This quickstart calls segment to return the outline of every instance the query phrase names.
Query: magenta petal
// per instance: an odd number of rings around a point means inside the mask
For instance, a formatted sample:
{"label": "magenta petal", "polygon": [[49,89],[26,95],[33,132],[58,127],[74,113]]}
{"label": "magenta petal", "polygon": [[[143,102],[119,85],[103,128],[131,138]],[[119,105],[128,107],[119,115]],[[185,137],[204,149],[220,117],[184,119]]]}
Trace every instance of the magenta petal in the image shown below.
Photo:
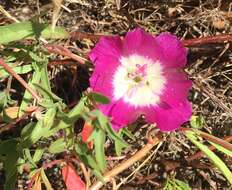
{"label": "magenta petal", "polygon": [[147,33],[143,30],[139,28],[136,29],[127,33],[124,40],[123,47],[123,55],[126,56],[137,54],[143,56],[148,57],[154,60],[156,60],[160,57],[158,56],[160,51],[157,43],[155,38],[151,35]]}
{"label": "magenta petal", "polygon": [[122,42],[119,36],[114,36],[116,37],[102,37],[90,53],[89,56],[95,67],[96,72],[99,72],[99,74],[104,74],[104,73],[115,69],[120,63],[120,59],[122,52]]}
{"label": "magenta petal", "polygon": [[96,92],[100,93],[105,96],[111,99],[113,98],[113,94],[112,79],[112,75],[108,74],[102,75],[98,72],[95,70],[90,79],[90,85],[93,91]]}
{"label": "magenta petal", "polygon": [[145,117],[147,122],[150,123],[156,123],[158,128],[162,131],[172,131],[180,127],[183,123],[188,121],[190,119],[192,112],[191,104],[187,101],[186,101],[181,104],[178,105],[180,106],[168,107],[156,107],[150,108],[150,110],[146,112]]}
{"label": "magenta petal", "polygon": [[[191,113],[191,106],[187,99],[188,92],[192,85],[184,73],[181,73],[179,68],[186,64],[187,51],[176,37],[167,33],[163,33],[156,38],[140,29],[136,29],[127,33],[123,41],[119,36],[113,37],[105,37],[101,38],[89,55],[95,67],[92,75],[90,79],[90,86],[92,90],[107,96],[111,101],[109,104],[99,105],[99,109],[107,116],[111,118],[112,127],[117,130],[134,122],[141,114],[145,114],[145,117],[148,123],[156,123],[160,130],[165,131],[171,131],[177,129],[180,125],[189,120]],[[115,73],[121,64],[121,58],[124,57],[126,58],[135,54],[155,61],[159,61],[162,67],[163,76],[166,80],[164,86],[158,95],[160,96],[160,100],[159,104],[150,107],[146,105],[138,106],[137,107],[127,103],[122,99],[116,101],[114,95],[114,88],[118,87],[118,85],[114,86],[113,83]],[[131,66],[129,62],[127,66]],[[124,80],[128,80],[126,76]]]}
{"label": "magenta petal", "polygon": [[181,42],[181,41],[178,40],[177,37],[168,33],[163,33],[156,37],[157,44],[158,43],[160,48],[162,51],[161,57],[160,58],[161,62],[165,67],[170,68],[175,68],[184,66],[187,62],[187,54],[186,47],[185,49]]}
{"label": "magenta petal", "polygon": [[119,36],[114,36],[116,37],[102,37],[93,50],[89,53],[90,58],[94,64],[95,68],[93,73],[90,79],[90,85],[93,91],[98,92],[106,96],[111,99],[113,97],[112,93],[113,89],[112,82],[113,78],[112,77],[120,63],[120,59],[122,46],[122,42]]}
{"label": "magenta petal", "polygon": [[123,101],[124,100],[120,100],[112,102],[110,104],[106,105],[100,105],[99,107],[100,109],[104,114],[112,119],[111,124],[112,122],[112,126],[116,131],[125,126],[134,122],[141,113],[140,114],[139,110]]}
{"label": "magenta petal", "polygon": [[189,80],[187,80],[187,77],[185,73],[182,73],[175,70],[173,70],[168,72],[166,71],[165,75],[167,82],[166,80],[165,88],[161,96],[161,101],[162,101],[174,106],[178,106],[178,104],[185,101],[188,95],[188,92],[189,90],[192,86],[192,82]]}
{"label": "magenta petal", "polygon": [[122,42],[119,36],[114,36],[112,37],[102,37],[90,53],[89,56],[92,62],[95,63],[97,57],[102,56],[112,56],[118,58],[121,54]]}

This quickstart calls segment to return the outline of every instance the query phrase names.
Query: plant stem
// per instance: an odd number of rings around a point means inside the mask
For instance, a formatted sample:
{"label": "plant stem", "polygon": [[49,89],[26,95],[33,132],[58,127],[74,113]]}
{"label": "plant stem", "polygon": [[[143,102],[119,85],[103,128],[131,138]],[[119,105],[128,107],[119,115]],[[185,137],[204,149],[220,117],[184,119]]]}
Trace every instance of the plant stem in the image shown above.
{"label": "plant stem", "polygon": [[86,59],[79,56],[71,52],[71,51],[64,47],[59,45],[47,44],[43,46],[51,53],[53,53],[61,55],[66,56],[80,63],[81,64],[85,64],[86,60],[87,61]]}
{"label": "plant stem", "polygon": [[103,175],[104,182],[101,181],[98,181],[93,184],[90,188],[90,190],[97,190],[101,188],[104,184],[105,181],[105,183],[109,182],[111,179],[112,178],[117,175],[123,171],[128,168],[136,162],[143,158],[145,155],[149,153],[152,148],[160,142],[160,139],[156,138],[153,141],[153,143],[148,143],[140,150],[132,156],[132,157],[125,161],[120,164],[111,170],[105,173],[104,177]]}
{"label": "plant stem", "polygon": [[222,35],[211,36],[198,38],[192,39],[182,40],[183,45],[188,47],[189,46],[197,46],[205,44],[216,43],[224,43],[225,41],[230,42],[232,41],[232,34],[220,34]]}
{"label": "plant stem", "polygon": [[42,102],[42,98],[38,95],[37,94],[27,83],[23,78],[16,73],[15,72],[8,64],[7,65],[3,59],[0,59],[0,66],[2,66],[8,73],[19,81],[31,94],[38,102]]}
{"label": "plant stem", "polygon": [[[205,155],[202,151],[199,151],[189,157],[185,159],[188,161],[186,162],[191,162],[192,161],[200,158]],[[224,140],[224,141],[231,142],[232,140],[232,136],[227,136],[229,137],[225,137]],[[213,146],[210,146],[209,149],[213,151],[217,149]]]}
{"label": "plant stem", "polygon": [[[203,37],[199,38],[191,39],[182,40],[183,45],[187,47],[192,46],[196,46],[213,43],[223,43],[226,41],[231,42],[232,40],[232,34],[219,34],[221,35],[211,36]],[[106,35],[96,34],[92,34],[81,32],[75,31],[70,34],[72,40],[88,39],[95,41],[97,41],[102,37],[109,37],[113,35]]]}
{"label": "plant stem", "polygon": [[228,142],[226,142],[226,141],[214,136],[204,132],[194,129],[189,128],[185,128],[181,127],[179,130],[184,132],[187,131],[192,131],[196,133],[203,138],[205,138],[207,140],[222,146],[223,147],[227,149],[232,151],[232,144]]}

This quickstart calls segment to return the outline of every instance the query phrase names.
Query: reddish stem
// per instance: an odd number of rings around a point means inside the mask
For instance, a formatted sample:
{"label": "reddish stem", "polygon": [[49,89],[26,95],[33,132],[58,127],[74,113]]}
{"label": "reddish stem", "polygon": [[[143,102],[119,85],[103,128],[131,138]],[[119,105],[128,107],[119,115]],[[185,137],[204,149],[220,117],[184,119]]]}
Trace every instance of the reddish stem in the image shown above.
{"label": "reddish stem", "polygon": [[145,155],[149,153],[154,146],[158,144],[161,140],[157,138],[154,138],[152,142],[153,142],[153,144],[149,143],[143,146],[143,148],[137,152],[131,157],[123,162],[117,165],[116,167],[109,171],[105,173],[103,177],[103,181],[101,180],[94,183],[90,188],[90,190],[97,190],[101,188],[104,184],[104,182],[106,183],[110,181],[113,177],[117,175],[128,168],[136,162],[142,159]]}
{"label": "reddish stem", "polygon": [[38,102],[42,102],[42,98],[39,96],[37,94],[25,81],[23,78],[16,73],[15,72],[8,64],[7,65],[3,59],[0,59],[0,66],[2,66],[6,71],[20,82],[30,93]]}
{"label": "reddish stem", "polygon": [[[190,162],[194,160],[198,159],[205,155],[202,151],[198,151],[198,152],[191,156],[186,159],[189,163]],[[231,142],[232,140],[232,136],[227,136],[229,137],[225,137],[224,140],[228,142]],[[211,146],[208,148],[212,151],[216,150],[217,149],[213,146]]]}
{"label": "reddish stem", "polygon": [[49,62],[49,65],[65,65],[69,66],[72,65],[76,65],[76,62],[71,59],[67,59],[63,60],[53,60]]}
{"label": "reddish stem", "polygon": [[58,159],[60,160],[55,160],[48,163],[44,163],[42,167],[43,167],[44,171],[45,170],[54,166],[55,165],[60,164],[66,161],[63,159]]}
{"label": "reddish stem", "polygon": [[26,113],[27,114],[25,114],[18,118],[14,121],[0,128],[0,134],[5,131],[9,130],[15,125],[24,119],[25,119],[30,115]]}
{"label": "reddish stem", "polygon": [[69,50],[66,48],[62,46],[50,44],[46,44],[44,47],[51,53],[53,53],[61,55],[66,56],[82,64],[86,63],[85,62],[85,59],[73,53]]}
{"label": "reddish stem", "polygon": [[227,149],[232,151],[232,144],[221,139],[217,137],[209,135],[209,134],[202,132],[200,132],[200,136],[214,143],[218,144]]}
{"label": "reddish stem", "polygon": [[[199,38],[191,39],[182,40],[183,45],[187,47],[192,46],[196,46],[213,43],[223,43],[226,41],[231,42],[232,40],[232,34],[219,34],[221,35],[211,36],[203,37]],[[90,34],[76,31],[71,33],[71,39],[74,40],[89,39],[94,41],[98,41],[101,37],[109,37],[113,35],[108,35]]]}
{"label": "reddish stem", "polygon": [[220,34],[220,35],[204,37],[192,39],[182,40],[183,45],[188,47],[189,46],[197,46],[205,44],[216,43],[224,43],[225,41],[230,42],[232,42],[232,34]]}
{"label": "reddish stem", "polygon": [[[197,134],[203,138],[205,138],[205,139],[217,144],[227,149],[232,151],[232,144],[228,142],[232,141],[232,136],[225,137],[223,140],[219,138],[208,134],[204,132],[188,128],[183,128],[182,126],[179,130],[184,132],[188,131],[192,131],[197,133]],[[193,160],[194,160],[203,156],[205,154],[201,151],[198,152],[186,160],[189,161],[189,162]],[[210,146],[209,148],[210,150],[214,150],[217,149],[213,146]]]}
{"label": "reddish stem", "polygon": [[97,41],[102,37],[107,36],[111,36],[109,35],[103,35],[93,34],[87,33],[76,31],[74,33],[73,31],[70,35],[72,40],[78,40],[85,39],[89,39],[93,41]]}

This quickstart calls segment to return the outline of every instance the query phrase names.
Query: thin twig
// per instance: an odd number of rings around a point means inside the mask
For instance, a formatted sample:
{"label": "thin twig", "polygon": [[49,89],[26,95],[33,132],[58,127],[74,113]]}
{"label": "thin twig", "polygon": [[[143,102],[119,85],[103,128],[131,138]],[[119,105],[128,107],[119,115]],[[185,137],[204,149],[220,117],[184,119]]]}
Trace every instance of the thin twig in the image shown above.
{"label": "thin twig", "polygon": [[[201,151],[196,152],[194,155],[189,156],[191,157],[186,158],[187,162],[191,162],[192,161],[200,158],[204,156],[205,154]],[[229,137],[225,137],[223,140],[227,142],[231,142],[232,140],[232,136],[227,136]],[[208,148],[212,151],[216,150],[216,147],[215,146],[211,146]]]}
{"label": "thin twig", "polygon": [[66,161],[64,159],[60,159],[58,160],[54,160],[50,162],[47,162],[42,165],[42,168],[45,170],[49,168],[51,168],[55,165],[58,165]]}
{"label": "thin twig", "polygon": [[129,178],[130,178],[137,173],[138,173],[139,170],[150,160],[151,160],[152,156],[153,158],[154,156],[162,145],[162,141],[161,143],[160,141],[156,148],[143,162],[134,170],[132,170],[134,171],[122,180],[121,181],[117,186],[118,190],[119,188],[122,184],[126,183],[126,180],[127,182]]}
{"label": "thin twig", "polygon": [[[185,128],[181,127],[179,130],[184,132],[188,131],[192,131],[197,133],[200,136],[205,139],[221,146],[227,149],[232,151],[232,144],[228,142],[232,141],[232,136],[225,137],[224,139],[221,139],[217,137],[211,135],[201,131],[189,128]],[[189,162],[198,158],[202,157],[204,155],[202,151],[200,151],[198,152],[186,160]],[[213,146],[210,146],[209,148],[210,150],[214,150],[217,149]]]}
{"label": "thin twig", "polygon": [[64,47],[59,45],[47,44],[43,46],[51,53],[53,53],[61,55],[66,56],[82,64],[86,64],[85,63],[87,60],[86,59],[79,56],[71,52],[71,51]]}
{"label": "thin twig", "polygon": [[7,65],[3,59],[0,59],[0,66],[2,66],[6,71],[20,82],[31,94],[38,102],[42,102],[42,98],[38,95],[37,94],[25,81],[23,78],[16,73],[15,72],[8,64]]}
{"label": "thin twig", "polygon": [[71,33],[70,35],[72,40],[76,40],[87,39],[94,41],[98,41],[101,37],[108,36],[112,36],[110,35],[94,34],[87,33],[76,31],[75,32],[71,32]]}
{"label": "thin twig", "polygon": [[232,151],[232,144],[223,140],[219,138],[208,134],[204,132],[200,132],[200,136],[203,138],[205,138],[205,139],[217,144],[231,151]]}
{"label": "thin twig", "polygon": [[153,142],[154,143],[148,143],[140,150],[132,156],[132,157],[125,161],[120,164],[111,170],[105,173],[104,177],[103,175],[104,183],[103,181],[98,181],[91,186],[90,189],[91,190],[97,190],[101,188],[104,184],[105,181],[105,183],[109,182],[111,179],[112,178],[117,175],[123,171],[128,168],[136,162],[142,159],[145,155],[149,153],[152,148],[160,142],[160,140],[161,139],[155,138]]}
{"label": "thin twig", "polygon": [[11,122],[8,124],[4,126],[0,127],[0,134],[4,132],[5,131],[12,129],[15,125],[24,119],[25,119],[30,115],[26,113],[26,114],[23,115],[15,120],[16,121]]}
{"label": "thin twig", "polygon": [[0,12],[2,13],[8,18],[14,21],[15,22],[19,23],[20,21],[16,18],[14,17],[0,5]]}
{"label": "thin twig", "polygon": [[198,38],[192,39],[182,40],[183,45],[186,46],[197,46],[205,44],[215,43],[219,43],[232,42],[232,34],[220,34],[222,35],[211,36]]}
{"label": "thin twig", "polygon": [[[203,37],[199,38],[191,39],[182,40],[183,45],[187,47],[192,46],[197,46],[207,44],[215,43],[219,43],[232,42],[232,34],[219,34],[221,35],[211,36]],[[97,41],[102,37],[109,37],[113,35],[94,34],[87,33],[75,31],[70,34],[72,40],[91,39],[89,40]]]}

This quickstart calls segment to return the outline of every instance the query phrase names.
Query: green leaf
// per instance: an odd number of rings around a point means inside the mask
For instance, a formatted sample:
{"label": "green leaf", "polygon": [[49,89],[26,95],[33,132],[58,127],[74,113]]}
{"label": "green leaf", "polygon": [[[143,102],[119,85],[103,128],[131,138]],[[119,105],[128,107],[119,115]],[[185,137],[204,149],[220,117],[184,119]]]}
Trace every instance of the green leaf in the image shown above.
{"label": "green leaf", "polygon": [[29,51],[29,55],[32,59],[33,60],[38,63],[42,62],[46,61],[45,60],[32,51]]}
{"label": "green leaf", "polygon": [[86,97],[83,97],[73,109],[68,113],[68,117],[70,118],[72,123],[73,123],[82,115],[86,108],[85,104],[87,99]]}
{"label": "green leaf", "polygon": [[55,141],[49,146],[48,151],[51,153],[55,153],[53,154],[58,153],[65,151],[67,147],[66,142],[64,138],[61,138]]}
{"label": "green leaf", "polygon": [[20,143],[20,148],[28,148],[32,146],[34,144],[46,133],[46,129],[43,125],[43,122],[42,121],[38,121],[35,125],[34,128],[30,129],[30,134],[28,134],[24,140]]}
{"label": "green leaf", "polygon": [[90,137],[89,138],[89,139],[94,141],[94,145],[95,155],[96,160],[102,173],[105,171],[106,167],[106,161],[105,157],[104,146],[106,138],[106,136],[103,130],[96,128],[94,128],[94,130]]}
{"label": "green leaf", "polygon": [[192,128],[199,129],[201,129],[203,127],[204,121],[203,117],[201,116],[192,116],[190,120],[190,124]]}
{"label": "green leaf", "polygon": [[17,166],[18,155],[17,148],[18,140],[14,139],[9,139],[11,140],[7,140],[0,143],[0,156],[4,156],[3,165],[5,172],[6,178],[4,186],[4,190],[14,190],[15,188],[15,186],[17,170],[16,164]]}
{"label": "green leaf", "polygon": [[97,117],[98,122],[94,125],[98,126],[96,125],[99,123],[100,127],[99,125],[98,127],[103,129],[106,130],[107,134],[109,137],[110,138],[114,141],[119,141],[117,142],[122,144],[120,145],[126,147],[128,146],[128,143],[125,142],[112,128],[109,123],[108,119],[98,110],[95,110],[91,112],[92,115]]}
{"label": "green leaf", "polygon": [[44,184],[45,184],[46,190],[53,190],[53,189],[45,173],[43,169],[41,167],[41,177]]}
{"label": "green leaf", "polygon": [[187,136],[190,141],[194,144],[203,152],[207,155],[207,156],[216,166],[223,174],[232,185],[232,174],[228,167],[225,164],[217,155],[206,146],[200,142],[198,141],[196,136],[197,134],[191,131],[186,131],[185,135]]}
{"label": "green leaf", "polygon": [[121,130],[123,134],[124,134],[129,138],[134,141],[136,140],[136,139],[132,133],[131,134],[131,130],[130,132],[127,128],[122,128]]}
{"label": "green leaf", "polygon": [[[1,91],[3,92],[0,92],[0,109],[1,109],[7,105],[8,96],[6,92],[5,91]],[[0,117],[1,119],[1,115]]]}
{"label": "green leaf", "polygon": [[[123,148],[127,147],[125,145],[121,143],[121,141],[116,140],[115,143],[115,149],[117,156],[120,156],[123,149]],[[124,133],[123,130],[123,129],[119,130],[120,131],[116,134],[121,138],[123,138]]]}
{"label": "green leaf", "polygon": [[21,138],[24,139],[28,138],[29,134],[30,135],[36,124],[35,122],[31,122],[29,123],[22,129],[21,134]]}
{"label": "green leaf", "polygon": [[44,116],[43,120],[43,124],[46,129],[50,129],[52,126],[54,122],[57,110],[56,107],[55,107],[48,109],[45,115]]}
{"label": "green leaf", "polygon": [[186,183],[177,179],[169,179],[168,177],[165,187],[162,189],[167,190],[191,190],[190,186]]}
{"label": "green leaf", "polygon": [[25,148],[24,151],[24,158],[26,158],[32,166],[32,167],[37,168],[37,167],[33,159],[32,158],[29,148]]}
{"label": "green leaf", "polygon": [[177,179],[174,180],[177,185],[182,189],[180,190],[191,190],[190,186],[186,183]]}
{"label": "green leaf", "polygon": [[101,170],[94,157],[89,150],[86,144],[84,143],[79,143],[75,145],[75,150],[78,156],[83,162],[84,163],[94,169],[100,172]]}
{"label": "green leaf", "polygon": [[15,190],[15,187],[17,175],[16,171],[7,179],[6,180],[6,181],[4,185],[4,190]]}
{"label": "green leaf", "polygon": [[52,28],[50,28],[52,27],[46,24],[43,25],[47,26],[43,29],[45,30],[42,30],[41,35],[41,37],[48,39],[65,39],[69,38],[69,33],[62,27],[60,27],[56,26],[54,32]]}
{"label": "green leaf", "polygon": [[217,149],[225,154],[226,154],[231,157],[232,157],[232,151],[228,149],[227,149],[222,146],[210,141],[207,141],[211,144]]}
{"label": "green leaf", "polygon": [[[21,116],[24,112],[24,111],[29,104],[31,100],[32,97],[30,93],[26,90],[23,97],[20,107],[19,112],[19,116]],[[36,70],[35,70],[33,74],[32,78],[28,83],[28,85],[32,87],[33,89],[33,85],[31,84],[35,83],[38,83],[40,80],[41,79],[41,75],[40,71]]]}
{"label": "green leaf", "polygon": [[26,22],[15,23],[3,26],[0,26],[0,36],[1,36],[0,40],[0,44],[5,44],[23,39],[28,38],[32,38],[39,37],[55,39],[68,38],[69,34],[62,28],[60,27],[56,27],[54,31],[53,31],[51,27],[46,24],[42,24],[37,22],[28,21],[24,21]]}
{"label": "green leaf", "polygon": [[99,93],[94,92],[90,92],[88,95],[90,98],[91,99],[99,103],[105,104],[109,104],[110,102],[110,100],[105,96]]}
{"label": "green leaf", "polygon": [[[37,84],[36,83],[32,84],[37,88],[38,91],[51,101],[52,100],[58,101],[62,101],[62,99],[57,96],[53,93],[52,92],[50,89],[48,90],[42,87],[41,84]],[[40,104],[44,107],[46,107],[46,101],[45,103],[43,102]],[[50,87],[51,86],[47,87],[50,88]]]}
{"label": "green leaf", "polygon": [[73,128],[76,121],[76,120],[80,118],[84,113],[86,109],[85,103],[86,101],[86,97],[83,97],[75,107],[70,111],[66,114],[62,114],[62,118],[59,119],[61,119],[55,128],[52,128],[50,132],[47,133],[46,137],[48,137],[52,135],[58,131],[58,130],[67,128],[69,127]]}
{"label": "green leaf", "polygon": [[[33,70],[33,68],[31,64],[27,65],[25,65],[14,67],[13,68],[14,72],[16,72],[18,74],[24,74],[29,72]],[[0,78],[4,78],[9,76],[9,73],[7,72],[2,68],[0,68]]]}
{"label": "green leaf", "polygon": [[42,157],[43,153],[44,153],[44,149],[40,148],[37,148],[33,156],[33,160],[35,163],[39,162]]}

